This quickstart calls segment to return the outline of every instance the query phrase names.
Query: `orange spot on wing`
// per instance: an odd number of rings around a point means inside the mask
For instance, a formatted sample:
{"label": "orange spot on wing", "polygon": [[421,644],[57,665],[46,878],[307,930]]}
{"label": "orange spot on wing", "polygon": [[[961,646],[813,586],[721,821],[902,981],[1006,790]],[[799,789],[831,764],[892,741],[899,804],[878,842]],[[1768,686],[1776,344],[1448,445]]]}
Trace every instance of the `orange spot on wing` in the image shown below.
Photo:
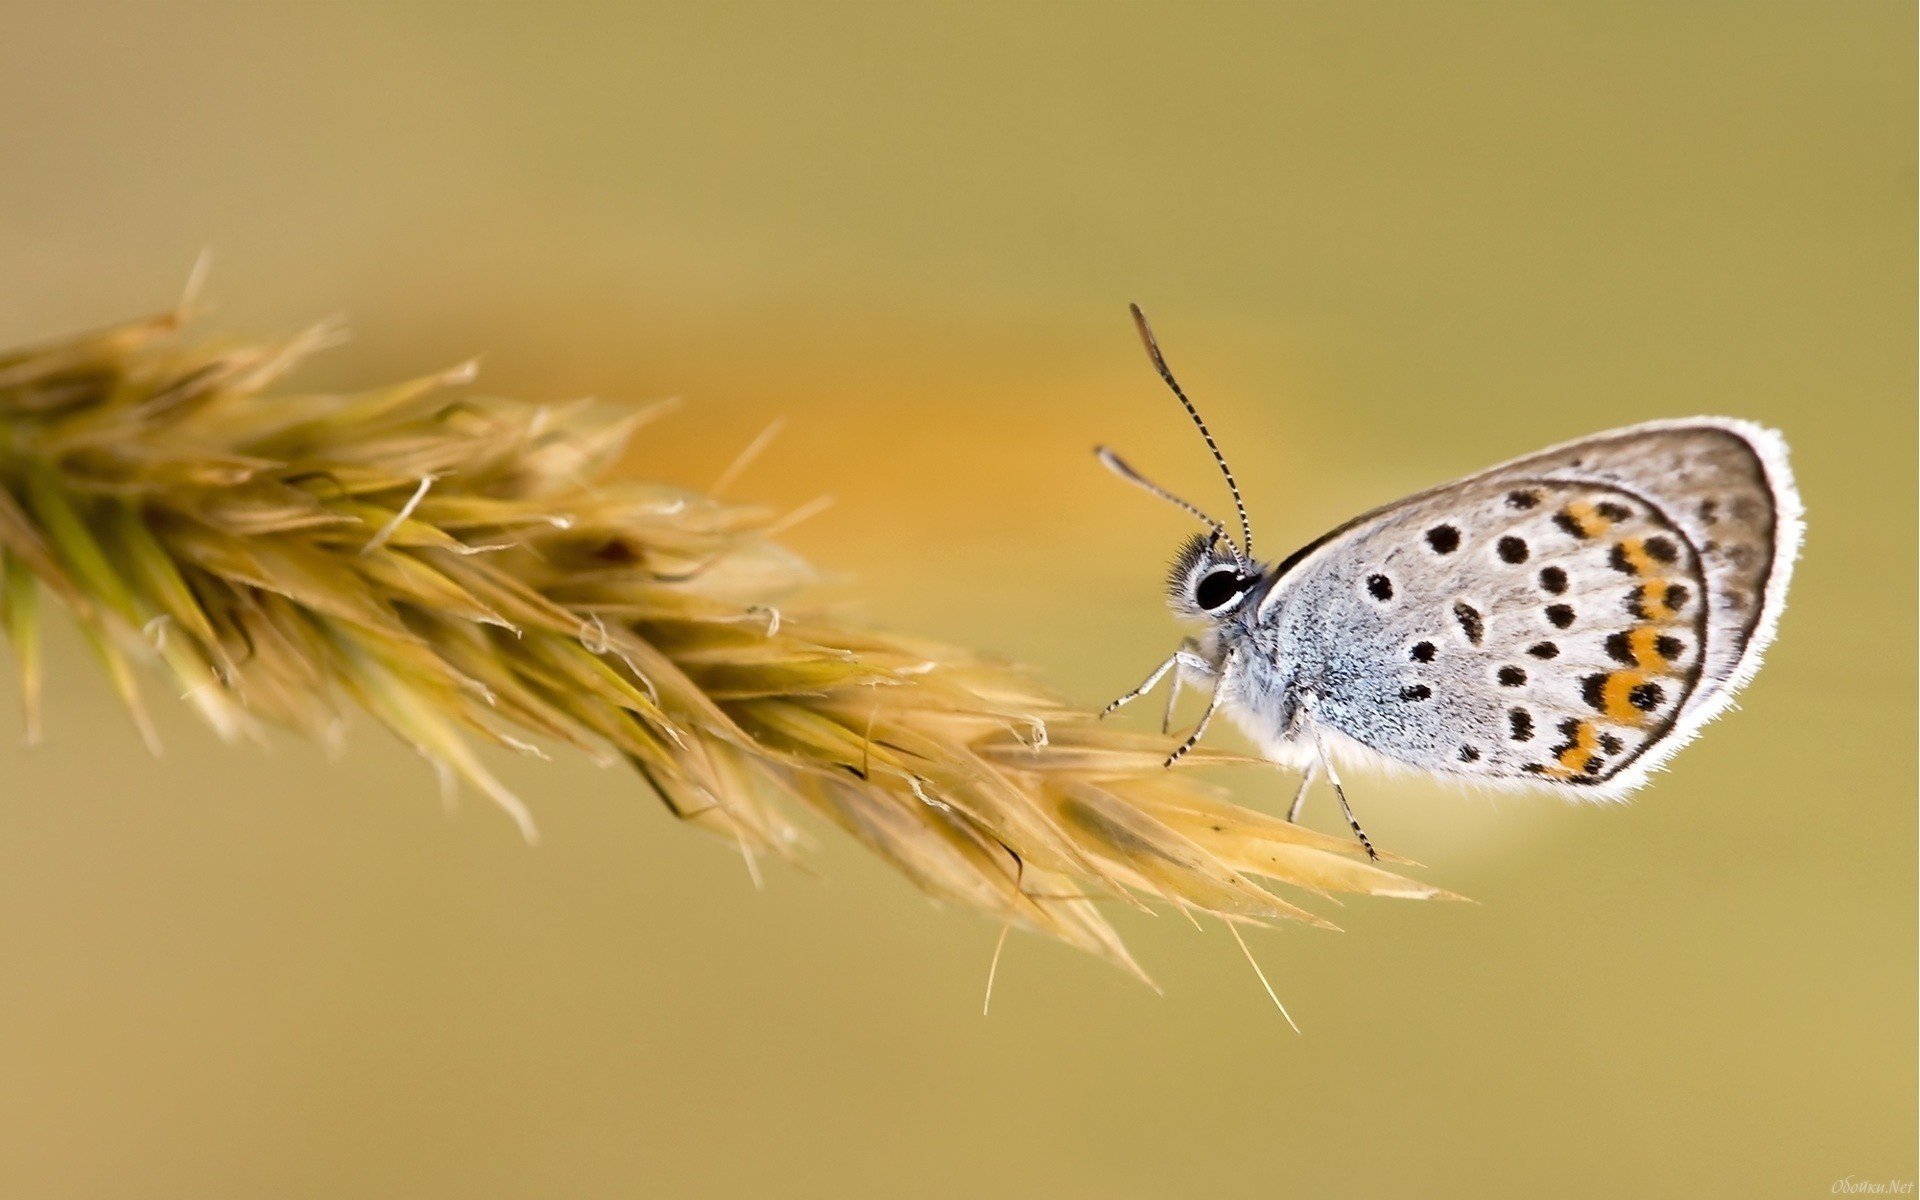
{"label": "orange spot on wing", "polygon": [[1606,678],[1601,691],[1603,712],[1610,719],[1623,724],[1638,725],[1644,720],[1647,714],[1632,704],[1630,695],[1634,689],[1649,681],[1648,673],[1638,670],[1621,670],[1610,673]]}
{"label": "orange spot on wing", "polygon": [[1573,501],[1566,505],[1564,513],[1578,528],[1583,537],[1594,537],[1610,528],[1612,522],[1596,510],[1595,506],[1585,501]]}
{"label": "orange spot on wing", "polygon": [[1628,634],[1628,645],[1637,667],[1647,670],[1666,671],[1670,665],[1658,648],[1660,633],[1658,629],[1650,625],[1641,625],[1630,630]]}
{"label": "orange spot on wing", "polygon": [[1568,775],[1580,775],[1586,772],[1598,750],[1598,736],[1593,724],[1583,721],[1577,726],[1572,743],[1561,750],[1557,756],[1558,762]]}
{"label": "orange spot on wing", "polygon": [[1649,578],[1660,569],[1658,565],[1646,551],[1643,539],[1631,538],[1620,541],[1619,547],[1626,561],[1636,574],[1642,578]]}
{"label": "orange spot on wing", "polygon": [[1645,618],[1650,621],[1665,621],[1671,619],[1677,614],[1666,602],[1667,582],[1663,579],[1649,579],[1639,585],[1639,607]]}

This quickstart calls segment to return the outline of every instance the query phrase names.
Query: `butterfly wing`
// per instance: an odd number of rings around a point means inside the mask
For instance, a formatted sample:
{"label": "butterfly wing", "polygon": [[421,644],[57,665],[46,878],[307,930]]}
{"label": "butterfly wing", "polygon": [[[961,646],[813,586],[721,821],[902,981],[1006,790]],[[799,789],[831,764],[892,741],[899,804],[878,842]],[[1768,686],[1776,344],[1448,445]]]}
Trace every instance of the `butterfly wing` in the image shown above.
{"label": "butterfly wing", "polygon": [[1257,617],[1272,628],[1316,725],[1408,766],[1489,781],[1545,781],[1616,796],[1631,790],[1721,709],[1757,667],[1780,611],[1801,532],[1800,507],[1779,435],[1744,422],[1698,419],[1636,426],[1555,447],[1365,514],[1287,560]]}

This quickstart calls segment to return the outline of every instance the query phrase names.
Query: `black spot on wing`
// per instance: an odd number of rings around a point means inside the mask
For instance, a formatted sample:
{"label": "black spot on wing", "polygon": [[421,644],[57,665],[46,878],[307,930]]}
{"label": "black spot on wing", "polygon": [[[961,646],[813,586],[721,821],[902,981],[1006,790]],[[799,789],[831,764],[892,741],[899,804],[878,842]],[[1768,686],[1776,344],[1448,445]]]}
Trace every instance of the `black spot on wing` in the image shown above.
{"label": "black spot on wing", "polygon": [[1459,547],[1461,539],[1460,531],[1452,525],[1443,524],[1428,529],[1425,536],[1432,550],[1440,554],[1451,554]]}
{"label": "black spot on wing", "polygon": [[1570,718],[1560,721],[1557,727],[1560,734],[1566,741],[1549,749],[1548,754],[1557,761],[1562,755],[1576,747],[1582,721],[1576,718]]}
{"label": "black spot on wing", "polygon": [[1509,732],[1512,740],[1522,742],[1531,740],[1534,735],[1534,725],[1532,714],[1527,710],[1520,707],[1509,710]]}
{"label": "black spot on wing", "polygon": [[1483,617],[1479,610],[1464,600],[1454,603],[1453,614],[1455,619],[1468,641],[1475,646],[1482,644],[1485,629]]}

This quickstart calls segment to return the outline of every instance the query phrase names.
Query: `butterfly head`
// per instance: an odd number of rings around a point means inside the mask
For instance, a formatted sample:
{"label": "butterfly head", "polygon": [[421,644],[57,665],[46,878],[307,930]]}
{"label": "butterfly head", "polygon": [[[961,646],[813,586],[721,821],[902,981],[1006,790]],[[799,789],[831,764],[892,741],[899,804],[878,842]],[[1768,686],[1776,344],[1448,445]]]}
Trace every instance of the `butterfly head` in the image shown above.
{"label": "butterfly head", "polygon": [[1183,544],[1168,572],[1168,603],[1177,616],[1189,619],[1223,622],[1235,617],[1261,584],[1265,574],[1258,565],[1243,558],[1237,548],[1217,531],[1195,535]]}

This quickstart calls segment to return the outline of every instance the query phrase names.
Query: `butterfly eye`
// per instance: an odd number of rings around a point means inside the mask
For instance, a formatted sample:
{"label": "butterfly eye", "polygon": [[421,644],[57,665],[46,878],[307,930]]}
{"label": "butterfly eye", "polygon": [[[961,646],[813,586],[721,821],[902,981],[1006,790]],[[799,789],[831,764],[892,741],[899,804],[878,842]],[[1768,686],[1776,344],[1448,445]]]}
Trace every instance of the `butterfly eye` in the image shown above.
{"label": "butterfly eye", "polygon": [[1210,612],[1223,608],[1233,602],[1244,589],[1242,577],[1234,570],[1218,570],[1208,574],[1199,581],[1194,592],[1194,601],[1202,610]]}

